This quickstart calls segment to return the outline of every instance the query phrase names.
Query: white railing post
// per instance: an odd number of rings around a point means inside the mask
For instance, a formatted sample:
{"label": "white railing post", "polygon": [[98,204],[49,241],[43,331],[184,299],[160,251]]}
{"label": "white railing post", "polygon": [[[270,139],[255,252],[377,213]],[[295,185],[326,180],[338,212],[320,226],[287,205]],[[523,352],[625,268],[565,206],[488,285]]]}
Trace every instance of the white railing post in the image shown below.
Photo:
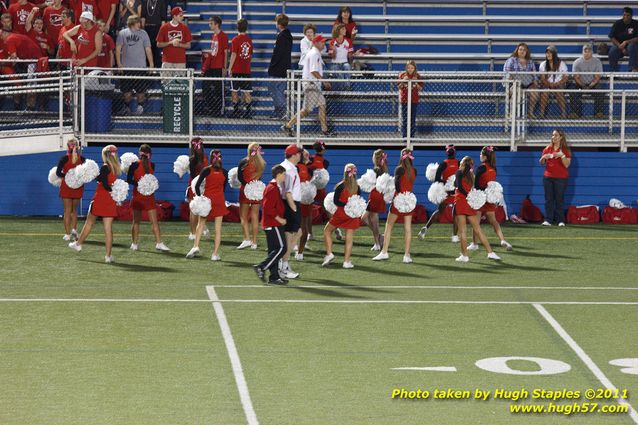
{"label": "white railing post", "polygon": [[242,19],[242,5],[241,0],[237,0],[237,20]]}
{"label": "white railing post", "polygon": [[608,128],[609,134],[613,134],[613,114],[614,104],[613,106],[614,100],[614,75],[615,74],[611,73],[609,83],[609,94],[608,117]]}
{"label": "white railing post", "polygon": [[58,89],[59,101],[59,112],[58,116],[59,120],[59,135],[60,149],[64,149],[64,88],[63,71],[60,71],[59,76],[59,85]]}
{"label": "white railing post", "polygon": [[625,145],[626,129],[625,131],[626,123],[626,93],[627,92],[623,91],[621,97],[621,118],[620,127],[621,125],[620,132],[620,151],[624,152],[628,151]]}
{"label": "white railing post", "polygon": [[407,119],[406,126],[407,130],[406,135],[406,146],[408,149],[412,149],[411,144],[411,134],[412,128],[411,124],[412,114],[412,80],[408,80],[407,103],[406,107],[407,109]]}
{"label": "white railing post", "polygon": [[80,71],[81,76],[80,83],[80,123],[81,127],[80,132],[81,146],[87,146],[85,137],[86,131],[85,127],[86,115],[86,95],[85,90],[86,92],[85,81],[84,68],[81,68]]}
{"label": "white railing post", "polygon": [[193,68],[188,70],[189,92],[189,143],[193,138],[194,130],[193,132],[194,126],[194,121],[195,117],[194,110],[194,72]]}
{"label": "white railing post", "polygon": [[302,79],[297,81],[296,114],[296,137],[296,145],[301,146],[300,134],[301,130],[301,105],[302,83]]}
{"label": "white railing post", "polygon": [[509,99],[510,107],[510,120],[511,124],[510,133],[510,151],[516,151],[516,117],[518,98],[518,80],[509,80],[507,84],[507,88],[511,86],[511,90]]}

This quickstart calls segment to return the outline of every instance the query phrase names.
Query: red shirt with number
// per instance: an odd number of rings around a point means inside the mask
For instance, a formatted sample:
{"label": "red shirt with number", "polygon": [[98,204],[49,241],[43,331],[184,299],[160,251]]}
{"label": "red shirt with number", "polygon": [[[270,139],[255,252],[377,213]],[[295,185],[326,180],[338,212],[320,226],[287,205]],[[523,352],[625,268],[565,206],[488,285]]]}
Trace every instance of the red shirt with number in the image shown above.
{"label": "red shirt with number", "polygon": [[[181,43],[187,43],[192,41],[192,36],[190,31],[187,26],[182,23],[175,25],[171,22],[167,22],[161,26],[156,39],[157,42],[171,42],[175,39],[181,39]],[[163,48],[162,55],[162,61],[169,63],[186,63],[186,49],[181,47],[176,47],[171,44]]]}
{"label": "red shirt with number", "polygon": [[231,51],[236,54],[235,61],[231,70],[232,74],[250,74],[251,70],[251,60],[253,53],[253,43],[251,38],[246,34],[240,34],[233,38],[231,43],[232,45]]}
{"label": "red shirt with number", "polygon": [[[554,157],[546,160],[545,167],[544,177],[563,179],[567,179],[569,177],[569,173],[568,168],[563,165],[562,158]],[[555,154],[562,151],[566,158],[571,158],[572,156],[570,152],[566,150],[554,150],[553,146],[550,145],[543,150],[542,155],[549,154]]]}
{"label": "red shirt with number", "polygon": [[12,19],[12,32],[20,34],[26,34],[26,21],[32,9],[36,7],[36,5],[28,1],[25,5],[21,5],[17,3],[14,3],[9,6],[8,11],[11,15]]}
{"label": "red shirt with number", "polygon": [[211,53],[208,57],[207,66],[208,69],[224,69],[224,61],[225,55],[229,48],[229,43],[227,35],[222,31],[218,34],[213,34],[211,42]]}
{"label": "red shirt with number", "polygon": [[[95,38],[96,34],[99,30],[98,25],[93,25],[92,29],[84,29],[82,26],[78,32],[78,36],[76,41],[77,49],[76,59],[82,59],[86,58],[94,52],[96,48]],[[98,66],[98,58],[97,56],[85,63],[81,66],[88,67],[94,67]]]}
{"label": "red shirt with number", "polygon": [[98,55],[98,67],[107,68],[111,68],[113,64],[111,62],[109,53],[115,49],[115,44],[111,36],[107,34],[103,34],[103,38],[102,51]]}
{"label": "red shirt with number", "polygon": [[59,37],[60,32],[63,26],[62,17],[62,13],[65,9],[62,5],[58,10],[53,6],[49,6],[44,9],[43,16],[44,23],[47,33],[51,39],[57,41]]}

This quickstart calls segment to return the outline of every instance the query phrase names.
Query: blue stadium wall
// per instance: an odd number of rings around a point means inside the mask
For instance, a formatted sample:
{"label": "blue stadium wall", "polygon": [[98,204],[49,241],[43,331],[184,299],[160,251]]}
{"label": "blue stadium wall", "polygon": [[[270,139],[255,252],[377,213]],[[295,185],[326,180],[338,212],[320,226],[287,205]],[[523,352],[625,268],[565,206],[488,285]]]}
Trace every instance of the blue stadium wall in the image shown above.
{"label": "blue stadium wall", "polygon": [[[570,178],[565,205],[577,205],[592,204],[603,206],[613,197],[620,199],[628,205],[635,203],[638,196],[638,153],[598,152],[576,152],[570,170]],[[33,216],[56,216],[62,214],[62,205],[58,198],[58,190],[47,183],[47,173],[57,162],[62,153],[38,154],[0,157],[0,167],[2,174],[0,181],[0,215]],[[538,163],[539,152],[498,152],[498,181],[503,184],[509,213],[517,212],[524,197],[530,193],[533,202],[543,208],[542,167]],[[178,155],[187,153],[185,148],[155,148],[153,158],[161,186],[155,198],[170,201],[176,205],[175,216],[179,211],[179,205],[183,199],[188,177],[180,179],[173,172],[173,162]],[[329,150],[326,157],[330,160],[331,188],[339,179],[345,163],[354,162],[362,173],[369,167],[373,149],[337,149]],[[415,191],[419,202],[432,212],[433,207],[427,200],[427,190],[429,185],[424,176],[424,170],[428,163],[441,161],[443,152],[417,149],[415,163],[419,171]],[[223,148],[225,167],[229,169],[235,166],[245,154],[245,150],[238,148]],[[265,158],[269,166],[281,161],[283,149],[265,148]],[[85,213],[95,189],[95,183],[87,184],[81,212]],[[84,155],[100,162],[100,147],[85,148]],[[398,159],[398,150],[388,150],[391,167],[395,166]],[[238,190],[227,189],[227,201],[237,202]],[[478,160],[478,151],[459,151],[459,158],[467,154]],[[123,148],[120,153],[137,150],[132,148]]]}

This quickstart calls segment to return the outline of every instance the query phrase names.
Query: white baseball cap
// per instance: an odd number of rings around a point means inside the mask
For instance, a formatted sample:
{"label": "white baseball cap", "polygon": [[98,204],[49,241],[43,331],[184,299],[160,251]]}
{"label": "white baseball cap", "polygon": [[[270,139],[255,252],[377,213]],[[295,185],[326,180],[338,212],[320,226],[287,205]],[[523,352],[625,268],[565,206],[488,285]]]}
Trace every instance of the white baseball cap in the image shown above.
{"label": "white baseball cap", "polygon": [[82,18],[95,22],[95,20],[92,12],[88,11],[84,11],[80,16],[80,18]]}

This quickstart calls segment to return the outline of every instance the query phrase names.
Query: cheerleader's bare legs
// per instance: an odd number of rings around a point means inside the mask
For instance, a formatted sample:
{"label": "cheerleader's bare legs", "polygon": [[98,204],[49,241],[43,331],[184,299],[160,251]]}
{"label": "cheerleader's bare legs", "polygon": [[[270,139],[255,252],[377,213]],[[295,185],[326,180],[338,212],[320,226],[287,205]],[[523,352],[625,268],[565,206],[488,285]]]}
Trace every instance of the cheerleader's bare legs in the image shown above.
{"label": "cheerleader's bare legs", "polygon": [[378,213],[368,211],[366,216],[362,217],[362,219],[372,232],[373,233],[374,243],[372,250],[378,250],[374,248],[380,248],[383,244],[381,236],[379,230],[379,218]]}
{"label": "cheerleader's bare legs", "polygon": [[[147,212],[156,243],[156,249],[160,251],[171,251],[168,247],[162,243],[160,229],[158,220],[157,215],[157,210],[153,209],[147,211]],[[133,210],[132,233],[132,243],[136,248],[131,247],[131,249],[137,250],[137,248],[139,241],[139,233],[140,223],[142,219],[142,210]]]}
{"label": "cheerleader's bare legs", "polygon": [[302,215],[301,228],[302,233],[298,245],[298,249],[295,258],[302,261],[303,257],[298,258],[300,254],[302,257],[306,247],[308,239],[308,235],[312,233],[312,216],[303,217]]}
{"label": "cheerleader's bare legs", "polygon": [[[332,251],[333,244],[332,237],[332,233],[338,228],[327,222],[323,232],[324,236],[324,241],[326,252],[322,266],[326,266],[334,259],[334,255]],[[354,229],[346,229],[345,235],[344,258],[343,268],[354,268],[350,260],[352,251],[353,241]]]}
{"label": "cheerleader's bare legs", "polygon": [[64,214],[63,218],[65,230],[65,235],[72,236],[72,232],[76,230],[78,217],[77,211],[80,200],[81,199],[63,198]]}
{"label": "cheerleader's bare legs", "polygon": [[[198,217],[198,223],[195,235],[194,245],[193,247],[186,256],[186,258],[192,258],[200,252],[199,245],[203,234],[206,227],[207,217]],[[215,232],[214,249],[211,258],[212,261],[217,261],[221,260],[219,253],[219,248],[221,243],[221,239],[222,225],[223,216],[218,216],[220,217],[215,217],[214,222]]]}
{"label": "cheerleader's bare legs", "polygon": [[[424,240],[427,234],[429,229],[438,219],[448,205],[448,204],[442,202],[437,209],[430,217],[427,222],[425,226],[422,227],[418,234],[419,240]],[[453,220],[453,236],[458,235],[458,230],[456,220]]]}
{"label": "cheerleader's bare legs", "polygon": [[[496,214],[492,210],[484,213],[492,226],[494,230],[500,241],[500,245],[510,251],[513,249],[511,244],[505,240],[505,238],[499,223],[496,218]],[[476,235],[473,231],[473,240],[472,245],[468,248],[472,250],[478,249]],[[480,224],[481,213],[477,213],[477,217]]]}
{"label": "cheerleader's bare legs", "polygon": [[[107,263],[113,262],[112,253],[112,246],[113,240],[112,225],[114,218],[112,217],[102,217],[103,221],[105,240],[106,255],[105,259]],[[77,241],[70,243],[69,247],[77,251],[81,251],[83,242],[86,240],[90,233],[97,217],[89,212],[89,213]]]}
{"label": "cheerleader's bare legs", "polygon": [[466,234],[467,222],[469,222],[475,234],[476,234],[488,253],[488,259],[499,260],[501,259],[493,252],[488,240],[482,231],[480,225],[480,221],[477,215],[468,216],[464,215],[457,215],[456,218],[459,234],[461,247],[461,256],[456,259],[456,261],[463,262],[468,262],[469,260],[467,246],[467,236]]}

